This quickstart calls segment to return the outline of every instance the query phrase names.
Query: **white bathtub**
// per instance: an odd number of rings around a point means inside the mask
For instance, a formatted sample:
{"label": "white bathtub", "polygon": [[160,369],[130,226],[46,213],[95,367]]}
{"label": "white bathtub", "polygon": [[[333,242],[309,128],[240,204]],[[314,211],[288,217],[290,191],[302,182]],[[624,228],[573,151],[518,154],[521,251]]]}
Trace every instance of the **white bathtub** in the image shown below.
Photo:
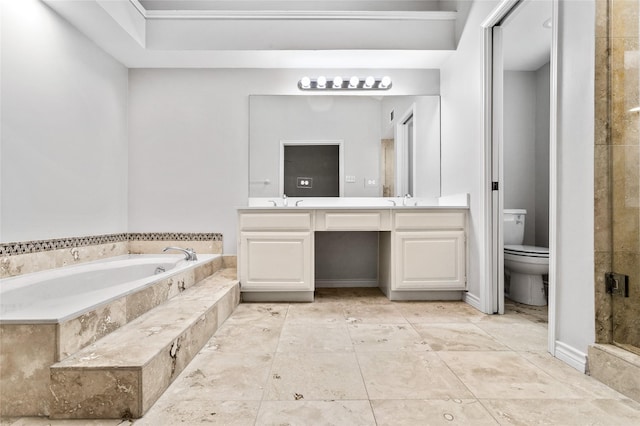
{"label": "white bathtub", "polygon": [[[208,262],[219,255],[205,254],[198,254],[199,261],[186,261],[181,253],[152,255],[124,255],[97,261],[19,276],[0,280],[0,324],[23,323],[57,323],[76,317],[107,303],[143,289],[157,282]],[[166,272],[161,272],[159,268],[163,268]]]}

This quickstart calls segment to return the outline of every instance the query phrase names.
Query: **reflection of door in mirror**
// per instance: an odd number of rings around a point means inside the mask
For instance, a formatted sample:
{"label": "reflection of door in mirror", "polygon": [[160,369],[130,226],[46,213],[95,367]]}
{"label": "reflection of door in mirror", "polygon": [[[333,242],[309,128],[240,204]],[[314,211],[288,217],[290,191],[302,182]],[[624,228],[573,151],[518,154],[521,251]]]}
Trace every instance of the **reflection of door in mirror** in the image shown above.
{"label": "reflection of door in mirror", "polygon": [[381,175],[383,179],[381,183],[383,190],[383,197],[393,197],[395,193],[395,160],[394,139],[382,139],[382,153],[381,157],[382,161],[382,170]]}
{"label": "reflection of door in mirror", "polygon": [[403,160],[406,172],[404,175],[405,182],[406,194],[414,195],[414,162],[414,126],[413,113],[403,124],[403,130],[406,136],[403,138],[406,145],[405,156]]}

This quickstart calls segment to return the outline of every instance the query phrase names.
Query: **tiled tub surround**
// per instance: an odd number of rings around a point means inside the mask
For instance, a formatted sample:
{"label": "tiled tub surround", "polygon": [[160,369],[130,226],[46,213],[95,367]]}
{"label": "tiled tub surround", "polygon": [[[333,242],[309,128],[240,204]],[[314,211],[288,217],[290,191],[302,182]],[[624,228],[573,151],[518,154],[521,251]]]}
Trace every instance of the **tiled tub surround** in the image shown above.
{"label": "tiled tub surround", "polygon": [[[32,320],[10,321],[6,323],[0,319],[0,386],[2,397],[0,415],[5,416],[28,415],[48,415],[51,395],[49,389],[49,367],[55,363],[117,329],[207,277],[222,267],[222,255],[205,255],[200,256],[201,260],[194,262],[181,261],[186,266],[155,276],[151,282],[145,282],[138,291],[129,291],[120,297],[114,295],[101,304],[93,306],[89,311],[81,309],[75,313],[60,314],[54,318],[41,319],[37,322]],[[7,283],[24,278],[18,277],[4,280],[0,283],[0,289]],[[83,269],[88,265],[68,267],[68,269]],[[180,259],[179,255],[165,255],[169,258]],[[54,272],[37,273],[45,276]]]}
{"label": "tiled tub surround", "polygon": [[45,270],[126,254],[161,253],[166,246],[176,246],[193,248],[197,253],[222,254],[222,234],[216,233],[122,233],[115,234],[20,242],[0,243],[0,278],[5,278],[13,276]]}
{"label": "tiled tub surround", "polygon": [[[589,367],[592,375],[615,389],[640,402],[640,310],[640,241],[639,234],[640,210],[640,191],[638,187],[640,168],[640,113],[629,111],[640,105],[640,86],[638,62],[640,1],[636,0],[598,0],[596,4],[595,77],[595,138],[594,185],[595,293],[596,345],[589,349]],[[605,290],[604,273],[614,271],[630,275],[630,298],[608,295]],[[610,344],[615,343],[632,351],[626,351]]]}

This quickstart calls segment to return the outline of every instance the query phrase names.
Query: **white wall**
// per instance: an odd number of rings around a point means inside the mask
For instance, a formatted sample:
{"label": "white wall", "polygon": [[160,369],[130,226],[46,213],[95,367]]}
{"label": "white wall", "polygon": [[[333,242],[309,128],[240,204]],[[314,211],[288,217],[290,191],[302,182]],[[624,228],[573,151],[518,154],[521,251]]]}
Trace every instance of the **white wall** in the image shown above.
{"label": "white wall", "polygon": [[524,71],[505,71],[504,76],[504,108],[503,147],[503,167],[504,209],[526,209],[524,244],[535,245],[536,207],[536,116],[536,76],[534,72]]}
{"label": "white wall", "polygon": [[[223,232],[225,253],[236,253],[236,206],[247,206],[248,183],[249,95],[269,95],[300,94],[296,84],[303,75],[315,76],[325,74],[326,70],[150,69],[130,69],[129,74],[130,99],[129,166],[129,228],[130,232],[165,231],[201,232]],[[439,94],[439,70],[392,70],[376,70],[375,75],[389,75],[393,80],[393,88],[384,94],[392,95]],[[367,70],[331,70],[337,75],[367,75]]]}
{"label": "white wall", "polygon": [[[351,197],[365,196],[370,197],[381,196],[380,171],[381,136],[380,131],[380,100],[373,97],[353,96],[320,97],[316,96],[253,96],[250,100],[250,182],[257,182],[269,179],[272,184],[250,183],[250,192],[250,197],[279,197],[281,141],[343,141],[344,175],[355,176],[356,181],[348,183],[343,180],[344,196]],[[375,179],[378,185],[374,186],[365,186],[365,179]]]}
{"label": "white wall", "polygon": [[549,172],[550,144],[549,134],[550,128],[550,65],[548,62],[535,72],[536,84],[535,102],[536,106],[535,121],[536,125],[535,130],[535,166],[536,170],[535,179],[535,204],[536,208],[535,227],[535,246],[549,247],[549,190],[550,176]]}
{"label": "white wall", "polygon": [[483,35],[481,23],[499,2],[495,1],[475,1],[471,7],[465,29],[461,37],[457,50],[441,69],[442,161],[442,194],[452,194],[466,192],[470,194],[469,249],[468,292],[467,301],[476,304],[484,291],[485,257],[484,211],[482,187],[483,183],[483,146],[482,103]]}
{"label": "white wall", "polygon": [[1,67],[1,180],[0,241],[5,242],[127,232],[127,70],[38,0],[9,0],[2,2],[1,35],[2,62]]}
{"label": "white wall", "polygon": [[594,2],[580,1],[564,1],[559,3],[558,120],[558,167],[557,188],[558,192],[557,233],[557,273],[556,340],[586,355],[588,345],[595,341],[594,312],[594,106],[595,8]]}

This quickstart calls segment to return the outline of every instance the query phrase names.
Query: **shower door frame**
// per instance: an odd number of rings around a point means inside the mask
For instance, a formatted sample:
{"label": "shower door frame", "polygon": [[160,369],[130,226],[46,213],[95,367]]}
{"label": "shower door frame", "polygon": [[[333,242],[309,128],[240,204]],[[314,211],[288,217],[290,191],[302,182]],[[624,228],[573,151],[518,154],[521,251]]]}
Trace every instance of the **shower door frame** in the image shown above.
{"label": "shower door frame", "polygon": [[[503,196],[503,147],[502,134],[503,108],[502,31],[499,25],[525,0],[503,0],[482,23],[484,35],[483,55],[484,59],[483,76],[483,127],[484,151],[483,178],[484,224],[485,234],[484,285],[481,289],[481,307],[484,312],[500,314],[504,314],[504,261],[502,235],[504,201]],[[558,150],[557,137],[558,71],[558,0],[551,0],[552,14],[552,28],[550,62],[550,115],[549,214],[548,335],[548,352],[573,366],[572,357],[563,355],[556,347],[556,326],[557,238],[556,234],[557,216],[557,154]],[[497,181],[498,189],[494,191],[493,186]]]}

